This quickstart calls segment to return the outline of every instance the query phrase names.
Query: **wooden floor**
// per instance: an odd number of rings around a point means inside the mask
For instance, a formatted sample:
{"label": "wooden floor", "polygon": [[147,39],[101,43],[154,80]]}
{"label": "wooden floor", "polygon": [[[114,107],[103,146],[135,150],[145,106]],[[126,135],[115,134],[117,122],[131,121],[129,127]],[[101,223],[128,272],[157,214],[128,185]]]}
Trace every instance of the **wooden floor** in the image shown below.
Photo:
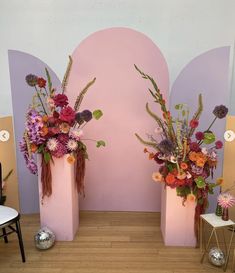
{"label": "wooden floor", "polygon": [[[17,237],[14,235],[9,236],[9,243],[5,244],[3,240],[0,241],[0,273],[7,273],[80,273],[187,273],[224,272],[219,268],[211,267],[207,262],[203,265],[199,262],[201,253],[199,249],[180,247],[165,247],[162,238],[160,230],[160,213],[98,212],[80,212],[80,229],[74,241],[70,242],[57,242],[53,248],[45,251],[40,251],[35,248],[34,244],[33,237],[39,228],[39,215],[28,215],[22,216],[21,222],[27,260],[24,265],[21,261],[18,245]],[[226,272],[231,272],[231,261]]]}

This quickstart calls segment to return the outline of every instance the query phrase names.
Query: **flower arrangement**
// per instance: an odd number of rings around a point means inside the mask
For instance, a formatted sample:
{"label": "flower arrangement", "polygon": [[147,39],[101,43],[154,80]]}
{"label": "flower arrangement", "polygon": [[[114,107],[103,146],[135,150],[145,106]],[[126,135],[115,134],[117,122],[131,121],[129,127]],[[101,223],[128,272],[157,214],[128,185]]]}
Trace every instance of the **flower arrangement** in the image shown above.
{"label": "flower arrangement", "polygon": [[[26,116],[25,130],[22,141],[20,143],[20,148],[23,153],[27,168],[34,174],[38,172],[35,160],[35,154],[42,154],[42,169],[41,173],[42,191],[42,198],[47,195],[48,197],[52,194],[51,177],[50,162],[53,162],[53,158],[59,158],[67,154],[67,162],[75,165],[75,178],[78,192],[84,192],[85,159],[88,158],[87,150],[83,140],[83,128],[93,118],[97,120],[102,116],[102,110],[97,110],[93,111],[87,110],[80,111],[79,109],[84,96],[90,86],[94,84],[95,78],[80,92],[73,108],[69,104],[68,97],[64,94],[72,63],[71,57],[60,91],[56,90],[52,85],[51,78],[47,69],[45,67],[46,79],[32,74],[27,75],[25,79],[27,84],[34,89],[34,93],[32,103],[29,107]],[[96,143],[96,147],[105,146],[105,142],[99,139]]]}
{"label": "flower arrangement", "polygon": [[159,171],[152,174],[153,180],[163,183],[171,188],[175,188],[178,196],[182,197],[183,205],[187,199],[196,201],[195,218],[195,231],[197,235],[197,225],[200,214],[204,213],[208,203],[208,193],[212,194],[215,186],[220,185],[222,180],[217,179],[216,183],[210,183],[206,180],[211,175],[213,179],[213,172],[217,165],[217,151],[223,147],[223,143],[219,140],[216,140],[216,137],[210,129],[216,120],[224,118],[227,114],[228,110],[225,106],[221,105],[214,108],[213,113],[215,117],[206,130],[202,131],[197,131],[200,116],[203,110],[202,96],[199,94],[198,105],[198,109],[190,120],[190,112],[188,106],[184,104],[179,104],[174,107],[178,114],[175,119],[167,108],[166,103],[161,92],[153,78],[143,72],[135,65],[136,69],[144,79],[149,80],[153,86],[153,90],[149,89],[154,101],[160,106],[163,117],[162,119],[150,110],[148,103],[146,105],[146,109],[149,115],[156,121],[157,125],[154,135],[148,135],[149,140],[145,140],[136,134],[139,141],[145,145],[152,147],[155,151],[151,152],[145,147],[144,152],[148,154],[150,159],[154,160],[159,166]]}

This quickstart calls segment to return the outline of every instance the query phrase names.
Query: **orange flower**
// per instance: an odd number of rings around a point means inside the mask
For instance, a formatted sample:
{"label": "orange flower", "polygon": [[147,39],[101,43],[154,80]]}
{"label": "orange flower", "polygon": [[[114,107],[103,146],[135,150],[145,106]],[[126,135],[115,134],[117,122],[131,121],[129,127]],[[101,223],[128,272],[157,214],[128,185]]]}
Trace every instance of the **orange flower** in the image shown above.
{"label": "orange flower", "polygon": [[31,145],[30,143],[30,148],[33,153],[35,153],[36,152],[38,148],[36,144],[32,143]]}
{"label": "orange flower", "polygon": [[48,116],[46,115],[45,114],[42,118],[43,123],[44,122],[47,122],[48,120]]}
{"label": "orange flower", "polygon": [[203,159],[205,162],[207,160],[207,156],[201,152],[197,153],[197,159]]}
{"label": "orange flower", "polygon": [[69,155],[67,158],[68,163],[73,164],[75,161],[75,157],[73,155]]}
{"label": "orange flower", "polygon": [[153,153],[149,153],[149,160],[152,160],[154,158],[155,154]]}
{"label": "orange flower", "polygon": [[47,135],[49,130],[48,131],[48,127],[44,126],[43,126],[40,132],[42,136],[46,136]]}
{"label": "orange flower", "polygon": [[188,167],[187,163],[183,162],[180,164],[181,169],[186,170]]}
{"label": "orange flower", "polygon": [[196,165],[199,167],[204,167],[206,161],[204,159],[200,158],[198,158],[196,162]]}
{"label": "orange flower", "polygon": [[194,194],[191,193],[187,195],[187,201],[194,202],[195,200],[196,199]]}
{"label": "orange flower", "polygon": [[198,156],[197,157],[197,153],[195,152],[190,152],[189,155],[189,159],[192,161],[196,161]]}
{"label": "orange flower", "polygon": [[165,179],[167,184],[171,185],[172,184],[176,181],[174,180],[176,180],[174,175],[170,173],[169,172]]}
{"label": "orange flower", "polygon": [[63,133],[68,133],[70,129],[70,127],[68,123],[64,122],[62,123],[61,123],[60,127],[60,131]]}
{"label": "orange flower", "polygon": [[144,148],[144,153],[148,153],[148,152],[147,148]]}
{"label": "orange flower", "polygon": [[224,181],[223,177],[219,177],[218,179],[217,177],[216,184],[216,185],[220,185],[224,183]]}
{"label": "orange flower", "polygon": [[162,175],[158,172],[154,172],[152,175],[152,179],[156,182],[162,182]]}

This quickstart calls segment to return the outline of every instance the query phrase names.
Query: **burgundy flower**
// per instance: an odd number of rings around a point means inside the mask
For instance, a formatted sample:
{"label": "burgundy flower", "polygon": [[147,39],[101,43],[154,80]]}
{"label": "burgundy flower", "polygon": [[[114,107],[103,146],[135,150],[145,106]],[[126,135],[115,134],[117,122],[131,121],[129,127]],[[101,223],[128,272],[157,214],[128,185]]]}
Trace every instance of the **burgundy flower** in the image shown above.
{"label": "burgundy flower", "polygon": [[216,149],[220,149],[224,146],[223,145],[222,141],[219,140],[215,142],[215,145]]}
{"label": "burgundy flower", "polygon": [[191,151],[198,152],[201,150],[198,144],[198,143],[195,142],[191,142],[189,146]]}
{"label": "burgundy flower", "polygon": [[196,133],[195,136],[198,141],[203,140],[204,136],[204,133],[199,131],[199,132]]}
{"label": "burgundy flower", "polygon": [[60,116],[60,118],[61,120],[69,123],[70,124],[72,124],[74,122],[75,118],[75,111],[69,106],[64,107],[61,111]]}
{"label": "burgundy flower", "polygon": [[227,107],[223,105],[218,105],[220,106],[217,106],[214,108],[213,113],[216,117],[220,119],[224,118],[227,114],[228,113],[228,109]]}
{"label": "burgundy flower", "polygon": [[46,80],[42,78],[38,78],[37,81],[37,85],[41,88],[45,88],[46,84]]}
{"label": "burgundy flower", "polygon": [[28,85],[33,87],[36,86],[38,77],[36,75],[30,74],[28,75],[27,75],[25,79]]}
{"label": "burgundy flower", "polygon": [[53,112],[53,117],[56,119],[60,118],[59,117],[59,113],[56,111]]}
{"label": "burgundy flower", "polygon": [[65,145],[68,141],[69,139],[69,138],[68,134],[59,134],[58,138],[59,142],[60,142]]}
{"label": "burgundy flower", "polygon": [[62,94],[57,94],[53,99],[55,103],[56,106],[63,107],[68,105],[68,97],[66,95]]}
{"label": "burgundy flower", "polygon": [[158,156],[162,154],[159,152],[154,155],[154,160],[155,160],[157,164],[162,164],[165,162],[163,160],[159,159],[159,157]]}
{"label": "burgundy flower", "polygon": [[191,128],[195,128],[198,127],[199,122],[197,122],[199,121],[194,119],[192,120],[191,120],[189,125],[190,125]]}

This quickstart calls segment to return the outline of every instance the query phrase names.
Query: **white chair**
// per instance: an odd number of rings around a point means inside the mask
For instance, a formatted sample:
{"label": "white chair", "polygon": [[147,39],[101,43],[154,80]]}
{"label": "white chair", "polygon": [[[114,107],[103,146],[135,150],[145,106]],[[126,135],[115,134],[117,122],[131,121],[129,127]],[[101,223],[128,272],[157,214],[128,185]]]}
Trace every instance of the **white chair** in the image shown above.
{"label": "white chair", "polygon": [[[19,244],[22,260],[22,262],[25,262],[25,254],[24,249],[23,242],[20,225],[20,215],[15,209],[1,205],[0,206],[0,238],[3,237],[6,244],[7,242],[8,244],[8,235],[14,232],[16,232],[18,237]],[[2,171],[1,162],[0,164],[0,202],[2,198]]]}

